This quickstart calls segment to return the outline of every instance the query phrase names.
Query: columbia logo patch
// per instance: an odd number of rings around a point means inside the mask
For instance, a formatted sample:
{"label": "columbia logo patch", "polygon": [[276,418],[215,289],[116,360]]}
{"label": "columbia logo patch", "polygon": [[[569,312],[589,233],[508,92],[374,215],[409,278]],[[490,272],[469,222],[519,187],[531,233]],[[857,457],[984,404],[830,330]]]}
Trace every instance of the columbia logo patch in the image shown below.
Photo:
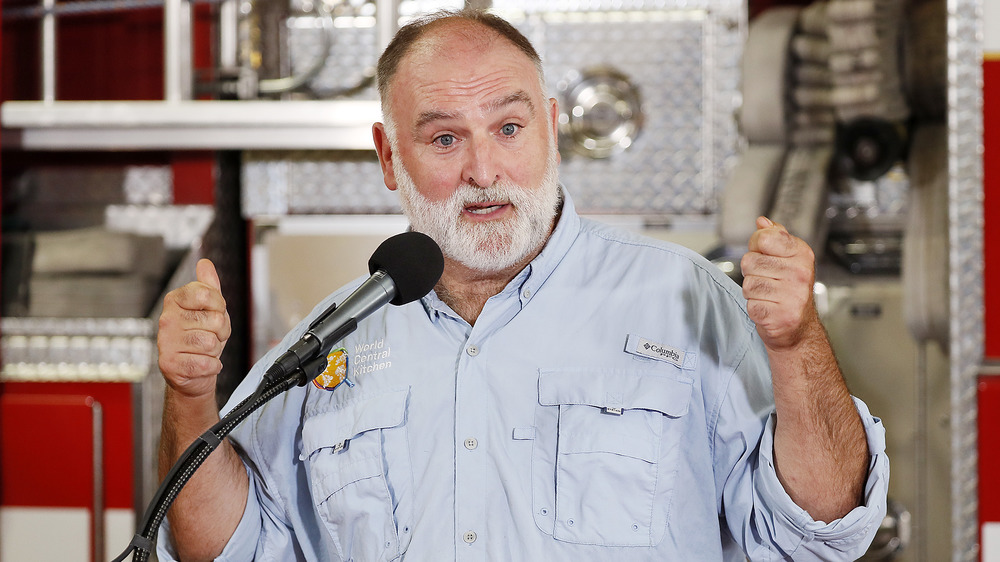
{"label": "columbia logo patch", "polygon": [[660,343],[655,342],[643,337],[630,334],[627,338],[625,350],[627,353],[669,363],[681,368],[685,368],[688,354],[683,350]]}

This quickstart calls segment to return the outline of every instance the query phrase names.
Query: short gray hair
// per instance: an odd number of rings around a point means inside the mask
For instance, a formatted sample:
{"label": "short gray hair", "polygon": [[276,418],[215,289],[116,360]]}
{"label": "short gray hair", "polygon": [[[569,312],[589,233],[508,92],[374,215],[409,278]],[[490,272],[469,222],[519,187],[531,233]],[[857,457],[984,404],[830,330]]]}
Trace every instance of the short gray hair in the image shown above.
{"label": "short gray hair", "polygon": [[450,21],[464,21],[484,26],[509,42],[521,51],[530,60],[537,70],[541,89],[545,93],[545,81],[541,58],[529,40],[505,19],[480,9],[465,8],[460,10],[444,10],[425,15],[414,20],[401,27],[378,59],[375,78],[380,99],[386,133],[391,142],[395,141],[396,126],[391,116],[390,87],[402,60],[425,34],[442,23]]}

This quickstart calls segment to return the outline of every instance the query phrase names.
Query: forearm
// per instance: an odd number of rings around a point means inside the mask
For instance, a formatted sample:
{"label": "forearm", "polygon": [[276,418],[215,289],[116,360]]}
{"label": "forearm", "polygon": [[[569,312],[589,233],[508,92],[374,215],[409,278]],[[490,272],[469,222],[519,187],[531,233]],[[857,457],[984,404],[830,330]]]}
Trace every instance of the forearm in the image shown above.
{"label": "forearm", "polygon": [[830,522],[845,515],[861,503],[869,459],[867,443],[863,425],[822,327],[816,319],[801,342],[793,348],[769,352],[775,397],[776,419],[774,454],[778,478],[793,500],[816,520]]}
{"label": "forearm", "polygon": [[[242,518],[249,485],[244,465],[230,443],[224,440],[198,469],[179,494],[168,513],[173,544],[181,560],[211,560],[220,554]],[[159,457],[159,472],[162,479],[186,448],[199,436],[219,419],[213,394],[197,398],[182,397],[168,387],[166,392]]]}

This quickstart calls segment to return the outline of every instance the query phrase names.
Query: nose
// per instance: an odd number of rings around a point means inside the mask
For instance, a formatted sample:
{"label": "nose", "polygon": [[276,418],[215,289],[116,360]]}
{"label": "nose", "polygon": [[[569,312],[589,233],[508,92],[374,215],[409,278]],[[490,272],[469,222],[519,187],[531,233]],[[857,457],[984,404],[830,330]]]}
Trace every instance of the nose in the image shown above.
{"label": "nose", "polygon": [[463,173],[463,180],[475,186],[482,187],[489,187],[500,179],[500,163],[496,149],[489,138],[474,137],[469,141]]}

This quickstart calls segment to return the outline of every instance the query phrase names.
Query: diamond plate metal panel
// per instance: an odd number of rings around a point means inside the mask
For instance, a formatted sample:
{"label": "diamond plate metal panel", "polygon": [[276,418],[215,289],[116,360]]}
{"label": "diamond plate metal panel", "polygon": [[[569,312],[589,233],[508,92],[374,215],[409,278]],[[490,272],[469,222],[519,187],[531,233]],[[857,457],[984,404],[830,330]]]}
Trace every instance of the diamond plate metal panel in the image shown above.
{"label": "diamond plate metal panel", "polygon": [[241,176],[240,182],[242,194],[241,202],[243,217],[250,218],[260,216],[288,215],[289,210],[287,193],[288,189],[287,175],[290,164],[286,159],[288,153],[260,152],[247,151],[242,153]]}
{"label": "diamond plate metal panel", "polygon": [[380,166],[374,152],[346,151],[252,151],[243,154],[243,215],[248,218],[260,216],[279,216],[289,214],[334,213],[368,213],[373,214],[396,213],[400,211],[397,195],[385,187]]}
{"label": "diamond plate metal panel", "polygon": [[130,204],[167,205],[173,203],[173,173],[170,166],[126,166],[123,187],[126,202]]}
{"label": "diamond plate metal panel", "polygon": [[951,353],[950,377],[951,381],[952,543],[954,561],[971,562],[978,560],[977,388],[976,380],[983,353],[983,326],[982,153],[982,35],[981,2],[976,0],[948,0],[948,116],[949,138],[950,339]]}
{"label": "diamond plate metal panel", "polygon": [[[589,12],[575,17],[548,13],[541,16],[538,32],[545,37],[538,47],[545,63],[551,93],[557,96],[574,74],[596,66],[611,67],[623,73],[640,91],[645,124],[630,147],[605,159],[593,159],[563,150],[562,181],[573,194],[582,212],[697,214],[711,210],[714,191],[711,175],[703,176],[705,160],[712,160],[706,134],[704,62],[705,20],[698,15],[679,12],[634,12],[608,22],[607,14]],[[561,98],[562,110],[569,111],[568,100]]]}
{"label": "diamond plate metal panel", "polygon": [[320,98],[335,97],[345,90],[358,89],[350,92],[352,99],[377,100],[378,96],[372,79],[378,55],[376,42],[377,38],[373,17],[339,17],[334,19],[334,29],[328,30],[322,27],[322,21],[313,16],[289,18],[288,46],[290,63],[294,73],[304,72],[312,62],[321,46],[320,33],[330,33],[331,44],[325,65],[310,83],[311,93]]}
{"label": "diamond plate metal panel", "polygon": [[[644,117],[643,129],[629,148],[605,159],[591,159],[563,150],[562,179],[583,212],[646,215],[714,215],[717,193],[736,158],[739,136],[733,116],[739,101],[739,63],[746,32],[745,3],[737,0],[688,2],[684,0],[630,1],[494,0],[493,10],[508,19],[534,42],[544,62],[550,94],[558,98],[560,84],[576,73],[601,64],[623,72],[640,92]],[[384,188],[377,162],[348,152],[257,153],[244,156],[244,215],[248,217],[294,213],[378,213],[398,211],[396,196]],[[376,32],[370,17],[338,17],[328,63],[310,85],[316,96],[358,85],[376,59]],[[289,24],[289,56],[295,70],[308,65],[320,40],[316,22],[301,16]],[[461,6],[462,2],[426,1],[401,3],[401,19],[440,8]],[[351,94],[356,99],[376,99],[373,87],[367,86]]]}
{"label": "diamond plate metal panel", "polygon": [[3,364],[0,370],[0,381],[70,381],[133,382],[141,380],[152,371],[155,360],[154,346],[155,321],[143,318],[99,319],[5,318],[1,322],[3,335],[0,342],[3,354]]}
{"label": "diamond plate metal panel", "polygon": [[148,205],[109,205],[105,210],[105,225],[110,230],[162,236],[166,248],[174,250],[190,248],[198,242],[207,230],[215,215],[213,208],[208,205],[175,205],[168,206]]}

